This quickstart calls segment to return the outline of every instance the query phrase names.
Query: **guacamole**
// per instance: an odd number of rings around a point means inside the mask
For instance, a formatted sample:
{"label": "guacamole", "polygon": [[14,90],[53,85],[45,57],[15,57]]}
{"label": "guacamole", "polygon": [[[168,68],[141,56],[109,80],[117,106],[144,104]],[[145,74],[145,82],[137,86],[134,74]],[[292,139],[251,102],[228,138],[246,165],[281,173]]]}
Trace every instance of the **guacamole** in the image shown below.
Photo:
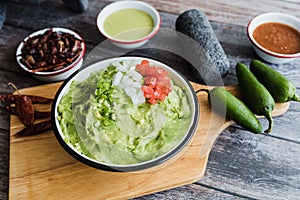
{"label": "guacamole", "polygon": [[[134,104],[131,95],[126,94],[126,90],[113,84],[114,78],[119,71],[118,65],[123,65],[119,63],[116,65],[113,64],[104,69],[92,74],[85,80],[81,82],[75,81],[71,83],[69,91],[63,96],[57,108],[58,112],[57,118],[64,136],[65,142],[72,146],[83,154],[89,157],[105,164],[124,165],[140,163],[157,157],[167,152],[177,145],[182,139],[188,129],[191,122],[191,113],[189,104],[186,96],[183,90],[177,86],[171,81],[172,90],[164,100],[160,101],[153,105],[146,101],[142,101],[138,104]],[[140,83],[143,84],[143,79],[141,79]]]}

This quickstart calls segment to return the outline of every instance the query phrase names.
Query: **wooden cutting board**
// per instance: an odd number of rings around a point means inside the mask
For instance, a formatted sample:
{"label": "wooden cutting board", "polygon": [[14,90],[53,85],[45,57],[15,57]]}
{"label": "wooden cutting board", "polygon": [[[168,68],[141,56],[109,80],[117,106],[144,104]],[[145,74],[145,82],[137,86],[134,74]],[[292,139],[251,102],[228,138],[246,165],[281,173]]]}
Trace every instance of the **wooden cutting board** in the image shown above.
{"label": "wooden cutting board", "polygon": [[[218,136],[223,130],[234,122],[225,120],[210,109],[206,94],[202,92],[198,94],[200,106],[200,117],[198,127],[193,138],[186,147],[180,154],[161,165],[150,169],[137,172],[108,172],[92,168],[81,163],[65,152],[56,139],[53,132],[49,131],[42,134],[32,136],[15,138],[13,135],[24,127],[16,116],[11,115],[10,130],[10,152],[9,199],[13,200],[26,199],[78,199],[82,200],[99,199],[122,199],[136,197],[195,182],[200,179],[204,175],[210,150]],[[61,83],[54,83],[20,90],[21,94],[27,94],[38,95],[53,98]],[[281,115],[288,110],[289,103],[277,104],[273,112],[273,116]],[[238,90],[237,86],[226,86],[225,88],[238,96]],[[205,86],[192,83],[195,91],[201,88],[208,88]],[[50,105],[42,105],[38,109],[50,110]]]}

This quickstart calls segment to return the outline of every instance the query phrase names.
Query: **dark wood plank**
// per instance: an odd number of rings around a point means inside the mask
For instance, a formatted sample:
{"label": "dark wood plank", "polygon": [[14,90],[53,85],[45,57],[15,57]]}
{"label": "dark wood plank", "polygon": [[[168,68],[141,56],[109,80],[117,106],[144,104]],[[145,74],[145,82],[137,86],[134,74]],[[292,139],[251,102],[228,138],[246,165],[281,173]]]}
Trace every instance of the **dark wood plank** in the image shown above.
{"label": "dark wood plank", "polygon": [[[298,102],[291,102],[288,112],[281,116],[275,117],[273,118],[274,122],[274,125],[273,130],[270,134],[271,137],[279,138],[283,140],[292,141],[296,143],[300,144],[300,139],[299,135],[300,131],[300,103]],[[262,125],[265,127],[269,126],[268,125],[268,121],[265,119],[261,119]]]}
{"label": "dark wood plank", "polygon": [[91,42],[97,44],[104,39],[98,30],[95,24],[96,19],[98,12],[109,2],[101,1],[90,1],[89,11],[80,14],[72,12],[66,9],[62,2],[62,1],[52,1],[47,1],[40,5],[32,5],[30,9],[25,9],[23,5],[15,4],[8,4],[7,19],[5,23],[11,26],[22,28],[26,30],[30,30],[32,32],[41,29],[55,26],[58,27],[63,27],[72,29],[83,37],[87,43]]}
{"label": "dark wood plank", "polygon": [[248,22],[253,16],[266,12],[287,12],[295,16],[300,17],[299,8],[299,0],[253,0],[249,1],[245,0],[242,1],[238,0],[212,0],[208,1],[190,0],[186,1],[180,0],[163,0],[159,1],[153,0],[144,0],[154,6],[159,10],[163,11],[167,11],[170,13],[179,14],[189,9],[199,9],[205,12],[209,16],[211,20],[220,22],[224,23],[237,25],[246,26]]}
{"label": "dark wood plank", "polygon": [[31,33],[31,31],[25,30],[17,27],[9,26],[4,26],[0,31],[1,36],[0,43],[0,50],[1,48],[0,54],[0,58],[2,62],[0,65],[0,69],[2,70],[13,71],[18,73],[22,72],[21,68],[18,65],[16,61],[16,51],[17,47],[22,40],[29,34]]}
{"label": "dark wood plank", "polygon": [[[0,128],[0,199],[3,200],[7,199],[8,195],[8,181],[9,171],[8,173],[9,167],[9,130],[4,130]],[[8,122],[8,115],[3,115],[2,111],[0,111],[0,116],[1,114],[0,121],[2,125],[6,119]]]}
{"label": "dark wood plank", "polygon": [[29,75],[24,72],[19,72],[19,73],[11,71],[6,71],[5,73],[1,73],[0,76],[0,80],[1,80],[0,84],[1,90],[1,94],[10,93],[14,92],[14,89],[10,86],[7,84],[10,82],[14,83],[19,89],[28,87],[41,84],[46,84],[35,79],[30,75]]}
{"label": "dark wood plank", "polygon": [[300,191],[300,147],[299,143],[287,141],[260,134],[256,135],[248,132],[236,129],[231,127],[222,133],[214,146],[209,158],[208,167],[204,178],[198,182],[200,183],[226,191],[257,199],[298,199]]}
{"label": "dark wood plank", "polygon": [[235,199],[239,198],[235,195],[224,192],[218,190],[212,189],[209,187],[204,186],[195,184],[191,184],[189,185],[188,185],[160,192],[153,194],[147,195],[137,198],[131,199],[134,200],[139,200],[160,199],[168,199],[172,200],[177,199],[175,200],[184,199],[231,199]]}

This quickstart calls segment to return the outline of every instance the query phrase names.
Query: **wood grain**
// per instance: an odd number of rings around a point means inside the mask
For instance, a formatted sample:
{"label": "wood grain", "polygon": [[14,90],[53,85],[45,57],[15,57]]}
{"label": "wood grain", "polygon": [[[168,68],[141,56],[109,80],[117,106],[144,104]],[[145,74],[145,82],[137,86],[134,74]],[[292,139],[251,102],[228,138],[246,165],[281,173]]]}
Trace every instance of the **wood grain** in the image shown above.
{"label": "wood grain", "polygon": [[300,160],[299,156],[300,154],[299,144],[287,141],[282,141],[275,137],[269,137],[262,135],[253,135],[248,134],[244,131],[237,131],[231,128],[223,132],[217,141],[214,147],[216,151],[211,152],[210,157],[210,164],[207,169],[206,174],[199,182],[207,185],[211,185],[222,190],[230,191],[235,194],[242,194],[248,198],[259,199],[299,199],[298,193],[300,188],[300,184],[299,180],[300,172],[299,164]]}
{"label": "wood grain", "polygon": [[164,0],[160,1],[150,0],[144,0],[147,2],[156,7],[158,10],[165,11],[176,14],[180,14],[186,10],[191,9],[199,9],[206,13],[211,20],[226,23],[243,26],[245,26],[252,17],[259,14],[266,12],[287,12],[300,18],[299,10],[298,9],[299,5],[299,1],[293,0],[295,1],[270,0],[252,1],[228,0],[212,0],[208,1],[190,0],[186,1],[176,0],[172,1]]}
{"label": "wood grain", "polygon": [[[206,167],[208,156],[215,141],[219,134],[234,122],[225,119],[221,116],[211,111],[206,94],[202,93],[198,93],[198,97],[200,109],[200,118],[197,130],[192,140],[183,151],[168,161],[156,167],[141,171],[130,173],[125,173],[107,172],[89,167],[75,160],[62,149],[56,140],[52,131],[38,135],[26,137],[18,137],[12,136],[24,126],[15,115],[11,115],[10,132],[10,155],[14,155],[10,159],[10,176],[9,199],[19,199],[25,197],[29,199],[42,199],[46,198],[55,199],[67,198],[74,199],[93,199],[98,198],[103,199],[112,198],[110,199],[130,198],[192,183],[200,179],[204,174]],[[34,95],[38,94],[47,97],[54,97],[61,83],[46,85],[28,88],[20,90],[20,94]],[[277,104],[272,114],[275,116],[280,115],[287,111],[289,103]],[[234,94],[238,96],[238,85],[224,87]],[[200,84],[192,83],[193,89],[197,90],[209,87]],[[41,105],[44,110],[46,105]],[[105,180],[105,182],[99,182],[99,180]],[[63,191],[59,189],[64,187]],[[88,178],[89,182],[85,183]]]}

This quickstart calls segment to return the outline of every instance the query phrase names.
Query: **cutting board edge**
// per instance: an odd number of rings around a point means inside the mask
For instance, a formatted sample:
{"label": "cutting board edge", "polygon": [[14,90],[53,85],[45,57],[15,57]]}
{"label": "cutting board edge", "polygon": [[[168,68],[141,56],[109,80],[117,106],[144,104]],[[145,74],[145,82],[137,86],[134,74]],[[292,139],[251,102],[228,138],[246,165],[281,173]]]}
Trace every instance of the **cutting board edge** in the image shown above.
{"label": "cutting board edge", "polygon": [[176,183],[178,184],[169,185],[166,187],[159,188],[158,190],[153,190],[145,192],[142,194],[138,194],[135,196],[129,196],[125,198],[133,198],[142,196],[152,194],[154,193],[163,191],[186,185],[194,183],[202,179],[205,174],[207,166],[208,158],[208,156],[206,156],[205,159],[204,169],[203,167],[201,173],[199,173],[197,177],[194,177],[194,178],[184,182]]}

